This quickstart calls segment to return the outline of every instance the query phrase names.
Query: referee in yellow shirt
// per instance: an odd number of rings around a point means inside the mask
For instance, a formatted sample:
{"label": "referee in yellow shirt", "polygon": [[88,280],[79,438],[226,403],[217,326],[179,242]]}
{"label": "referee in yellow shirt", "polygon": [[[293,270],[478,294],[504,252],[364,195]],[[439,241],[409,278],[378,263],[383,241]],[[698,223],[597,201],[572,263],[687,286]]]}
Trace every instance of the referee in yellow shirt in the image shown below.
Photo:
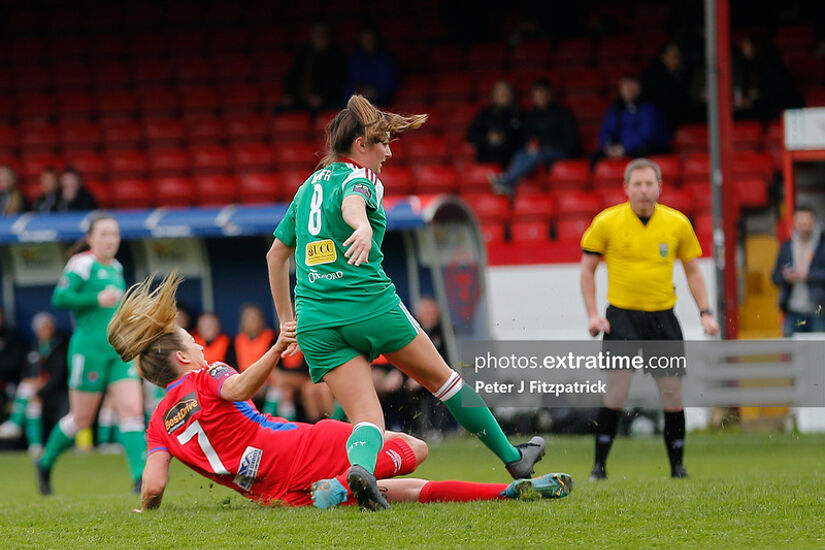
{"label": "referee in yellow shirt", "polygon": [[[657,203],[661,190],[661,173],[657,163],[641,158],[630,162],[625,169],[624,188],[628,202],[608,208],[597,215],[582,237],[581,288],[588,316],[588,330],[593,337],[603,332],[605,341],[630,340],[683,340],[682,330],[673,310],[676,300],[673,282],[673,265],[676,258],[680,259],[685,270],[689,288],[699,309],[704,332],[714,336],[720,329],[709,308],[706,286],[698,264],[701,248],[688,218],[679,211]],[[606,479],[605,463],[617,431],[619,420],[631,383],[632,370],[609,371],[604,406],[598,411],[595,461],[590,480]],[[685,433],[685,419],[681,396],[681,377],[668,372],[653,373],[665,414],[664,436],[673,478],[687,477],[687,471],[682,463]],[[605,260],[608,274],[608,307],[604,317],[600,316],[596,304],[595,271],[602,256]]]}

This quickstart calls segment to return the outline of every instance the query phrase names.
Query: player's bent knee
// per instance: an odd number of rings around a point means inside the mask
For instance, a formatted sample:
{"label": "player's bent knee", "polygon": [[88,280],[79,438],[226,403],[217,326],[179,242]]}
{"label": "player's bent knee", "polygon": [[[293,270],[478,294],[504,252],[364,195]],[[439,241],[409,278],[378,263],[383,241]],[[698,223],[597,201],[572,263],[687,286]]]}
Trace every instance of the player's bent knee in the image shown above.
{"label": "player's bent knee", "polygon": [[429,449],[427,443],[424,441],[408,434],[400,434],[399,437],[411,447],[416,459],[416,464],[420,465],[427,457]]}

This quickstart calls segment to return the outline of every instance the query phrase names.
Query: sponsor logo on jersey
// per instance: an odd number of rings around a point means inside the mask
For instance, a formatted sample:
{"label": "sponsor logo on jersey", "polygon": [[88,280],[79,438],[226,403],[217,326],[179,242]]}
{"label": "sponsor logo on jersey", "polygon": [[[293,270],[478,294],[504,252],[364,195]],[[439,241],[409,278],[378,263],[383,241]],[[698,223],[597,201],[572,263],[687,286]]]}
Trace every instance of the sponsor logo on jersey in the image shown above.
{"label": "sponsor logo on jersey", "polygon": [[217,380],[221,380],[225,375],[232,374],[233,369],[227,365],[222,363],[218,363],[209,368],[208,373],[210,376]]}
{"label": "sponsor logo on jersey", "polygon": [[262,454],[262,450],[249,445],[245,450],[240,460],[237,474],[233,481],[236,485],[246,491],[249,491],[255,480],[260,466]]}
{"label": "sponsor logo on jersey", "polygon": [[330,238],[324,240],[311,242],[306,245],[305,264],[311,266],[335,262],[337,258],[337,254],[334,243]]}
{"label": "sponsor logo on jersey", "polygon": [[165,412],[163,420],[164,425],[170,435],[176,430],[183,426],[190,417],[195,413],[201,410],[194,391],[185,396],[173,406]]}
{"label": "sponsor logo on jersey", "polygon": [[314,270],[311,270],[308,276],[308,280],[312,285],[317,279],[334,280],[341,279],[344,275],[342,271],[338,271],[330,273],[323,274],[318,272]]}
{"label": "sponsor logo on jersey", "polygon": [[365,197],[368,201],[372,195],[372,191],[366,184],[362,183],[358,183],[353,186],[353,192],[358,193]]}

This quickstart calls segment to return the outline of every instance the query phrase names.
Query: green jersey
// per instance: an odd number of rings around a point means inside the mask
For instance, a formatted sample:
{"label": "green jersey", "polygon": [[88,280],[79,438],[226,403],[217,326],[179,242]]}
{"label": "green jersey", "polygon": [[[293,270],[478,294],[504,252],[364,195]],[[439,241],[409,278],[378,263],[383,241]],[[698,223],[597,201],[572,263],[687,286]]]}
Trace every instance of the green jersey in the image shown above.
{"label": "green jersey", "polygon": [[[283,219],[273,235],[286,245],[295,248],[296,275],[295,306],[299,332],[319,328],[340,326],[364,320],[389,310],[400,302],[394,285],[382,268],[383,254],[381,250],[387,222],[383,204],[384,185],[372,171],[348,161],[334,163],[313,173],[298,189]],[[367,263],[358,266],[348,265],[343,243],[354,231],[343,219],[341,209],[343,198],[356,194],[365,200],[367,216],[373,231],[373,240]]]}
{"label": "green jersey", "polygon": [[67,264],[52,297],[53,307],[72,310],[76,323],[72,339],[79,340],[91,345],[100,345],[114,353],[107,339],[107,326],[118,306],[102,308],[98,302],[98,294],[108,287],[123,294],[126,288],[121,264],[115,260],[108,264],[100,263],[96,256],[89,251],[72,257]]}

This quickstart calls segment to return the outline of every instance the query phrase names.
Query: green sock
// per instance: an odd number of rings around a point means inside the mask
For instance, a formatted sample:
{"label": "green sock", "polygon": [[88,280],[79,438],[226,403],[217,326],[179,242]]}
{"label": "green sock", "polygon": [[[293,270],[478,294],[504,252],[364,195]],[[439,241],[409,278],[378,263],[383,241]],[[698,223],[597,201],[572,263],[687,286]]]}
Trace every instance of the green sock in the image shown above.
{"label": "green sock", "polygon": [[113,442],[113,431],[114,427],[110,424],[98,423],[97,434],[97,443],[100,445],[108,444]]}
{"label": "green sock", "polygon": [[277,416],[279,409],[279,403],[281,399],[281,392],[277,388],[271,387],[266,392],[265,397],[265,401],[261,412],[273,416]]}
{"label": "green sock", "polygon": [[145,464],[146,440],[144,431],[140,430],[120,430],[120,440],[123,445],[133,481],[141,479],[142,474]]}
{"label": "green sock", "polygon": [[359,423],[354,429],[347,442],[347,453],[348,459],[351,465],[359,465],[363,467],[371,474],[374,472],[377,456],[383,445],[383,434],[377,426],[369,423]]}
{"label": "green sock", "polygon": [[25,424],[25,433],[29,445],[42,445],[42,408],[39,402],[34,401],[27,406]]}
{"label": "green sock", "polygon": [[73,446],[75,442],[75,437],[78,431],[72,420],[71,424],[71,432],[67,433],[68,430],[64,427],[64,423],[68,425],[68,422],[64,422],[65,416],[52,430],[48,439],[42,456],[40,460],[40,465],[46,469],[51,469],[59,456],[65,451]]}
{"label": "green sock", "polygon": [[118,425],[114,425],[112,429],[112,435],[110,441],[112,443],[122,443],[121,431]]}
{"label": "green sock", "polygon": [[346,420],[346,415],[343,409],[338,401],[334,401],[334,406],[332,411],[329,416],[332,419],[342,421]]}
{"label": "green sock", "polygon": [[513,462],[522,458],[519,450],[509,442],[493,415],[481,397],[468,385],[464,384],[458,392],[442,401],[462,427],[477,437],[497,456],[505,463]]}
{"label": "green sock", "polygon": [[12,407],[11,413],[8,421],[20,427],[22,427],[24,423],[26,405],[29,399],[18,396],[15,397]]}

